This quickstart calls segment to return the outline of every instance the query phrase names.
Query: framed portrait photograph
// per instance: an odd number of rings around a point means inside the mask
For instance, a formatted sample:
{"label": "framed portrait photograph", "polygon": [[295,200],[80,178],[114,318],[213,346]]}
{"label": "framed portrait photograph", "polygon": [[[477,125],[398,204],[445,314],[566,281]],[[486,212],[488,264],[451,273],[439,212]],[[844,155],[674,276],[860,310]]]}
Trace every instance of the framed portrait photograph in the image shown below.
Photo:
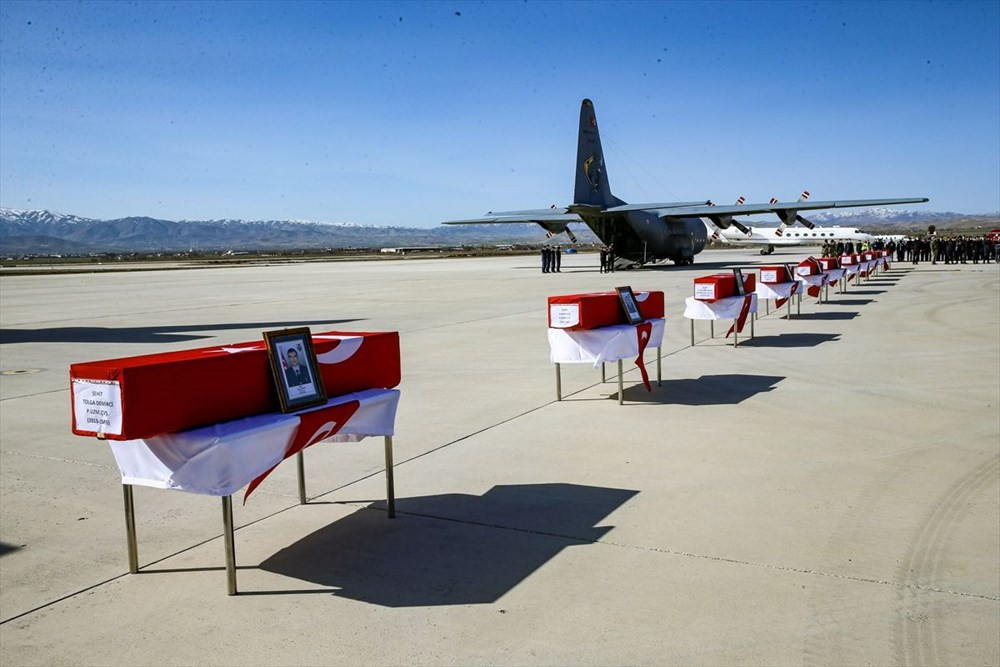
{"label": "framed portrait photograph", "polygon": [[636,299],[630,286],[625,286],[616,288],[620,301],[626,315],[629,324],[635,325],[645,321],[640,313]]}
{"label": "framed portrait photograph", "polygon": [[267,348],[270,365],[281,407],[281,411],[286,413],[324,403],[327,399],[312,343],[310,330],[306,327],[263,332]]}
{"label": "framed portrait photograph", "polygon": [[744,281],[742,273],[742,270],[738,268],[734,268],[733,271],[735,278],[735,288],[737,295],[742,296],[746,294]]}

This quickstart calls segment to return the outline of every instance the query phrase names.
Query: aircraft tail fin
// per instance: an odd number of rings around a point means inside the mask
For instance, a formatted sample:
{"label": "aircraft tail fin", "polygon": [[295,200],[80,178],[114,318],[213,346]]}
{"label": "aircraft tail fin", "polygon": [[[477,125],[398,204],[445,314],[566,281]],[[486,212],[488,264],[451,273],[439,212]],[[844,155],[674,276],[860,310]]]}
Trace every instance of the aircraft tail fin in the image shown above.
{"label": "aircraft tail fin", "polygon": [[604,157],[593,104],[590,99],[584,99],[581,106],[574,200],[574,204],[608,207],[617,205],[621,202],[611,194],[605,167]]}

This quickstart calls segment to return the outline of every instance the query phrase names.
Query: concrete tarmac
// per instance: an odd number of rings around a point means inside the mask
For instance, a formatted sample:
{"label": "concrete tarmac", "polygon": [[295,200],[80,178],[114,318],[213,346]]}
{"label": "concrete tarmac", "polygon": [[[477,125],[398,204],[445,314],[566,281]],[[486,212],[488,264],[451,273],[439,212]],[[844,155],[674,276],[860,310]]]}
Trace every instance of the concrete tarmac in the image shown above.
{"label": "concrete tarmac", "polygon": [[[694,266],[599,274],[596,255],[564,256],[561,274],[542,275],[537,257],[320,263],[107,274],[4,276],[0,282],[0,628],[1,665],[718,665],[1000,665],[1000,265],[900,265],[820,304],[804,299],[800,318],[759,314],[752,342],[744,335],[737,350],[699,321],[694,348],[682,309],[694,277],[730,267],[796,261],[811,251],[803,248],[764,258],[749,250],[703,252]],[[309,504],[298,505],[294,463],[283,463],[245,504],[234,502],[239,595],[227,597],[219,498],[135,487],[140,574],[128,573],[120,476],[106,443],[71,435],[68,366],[75,362],[259,339],[262,331],[300,325],[322,330],[400,331],[404,374],[395,441],[397,519],[386,518],[381,437],[354,444],[319,444],[305,452]],[[557,402],[545,331],[547,296],[618,287],[664,290],[668,318],[663,350],[663,385],[645,392],[636,366],[626,363],[624,405],[619,407],[613,365],[604,384],[589,365],[563,366],[563,401]],[[655,380],[655,352],[645,358]]]}

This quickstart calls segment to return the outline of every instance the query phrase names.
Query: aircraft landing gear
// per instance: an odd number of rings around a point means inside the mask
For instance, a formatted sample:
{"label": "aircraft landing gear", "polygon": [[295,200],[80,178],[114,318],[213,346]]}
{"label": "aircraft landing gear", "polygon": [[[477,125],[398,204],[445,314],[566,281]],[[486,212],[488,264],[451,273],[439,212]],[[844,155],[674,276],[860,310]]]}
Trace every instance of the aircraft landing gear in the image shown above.
{"label": "aircraft landing gear", "polygon": [[770,245],[766,247],[761,249],[760,252],[761,255],[769,255],[773,253],[774,251],[774,247]]}

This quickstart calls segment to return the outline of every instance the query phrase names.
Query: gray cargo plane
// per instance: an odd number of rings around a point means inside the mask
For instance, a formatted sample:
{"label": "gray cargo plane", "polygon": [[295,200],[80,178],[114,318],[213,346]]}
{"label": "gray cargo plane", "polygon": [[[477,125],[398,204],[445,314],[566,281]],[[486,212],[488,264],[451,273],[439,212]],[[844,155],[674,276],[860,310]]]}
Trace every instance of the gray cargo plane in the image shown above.
{"label": "gray cargo plane", "polygon": [[785,203],[773,200],[765,204],[738,204],[730,206],[716,206],[709,200],[640,204],[629,205],[611,194],[593,103],[585,98],[581,106],[574,203],[564,207],[491,213],[481,218],[451,221],[441,224],[537,223],[551,235],[564,232],[575,242],[568,224],[581,222],[587,225],[605,245],[613,246],[618,266],[623,268],[667,260],[683,265],[693,263],[695,256],[704,248],[712,229],[724,230],[733,227],[750,237],[749,227],[733,218],[738,215],[776,214],[784,227],[800,222],[809,227],[814,226],[798,213],[804,210],[875,206],[927,202],[927,198],[882,199],[809,202],[803,200]]}

